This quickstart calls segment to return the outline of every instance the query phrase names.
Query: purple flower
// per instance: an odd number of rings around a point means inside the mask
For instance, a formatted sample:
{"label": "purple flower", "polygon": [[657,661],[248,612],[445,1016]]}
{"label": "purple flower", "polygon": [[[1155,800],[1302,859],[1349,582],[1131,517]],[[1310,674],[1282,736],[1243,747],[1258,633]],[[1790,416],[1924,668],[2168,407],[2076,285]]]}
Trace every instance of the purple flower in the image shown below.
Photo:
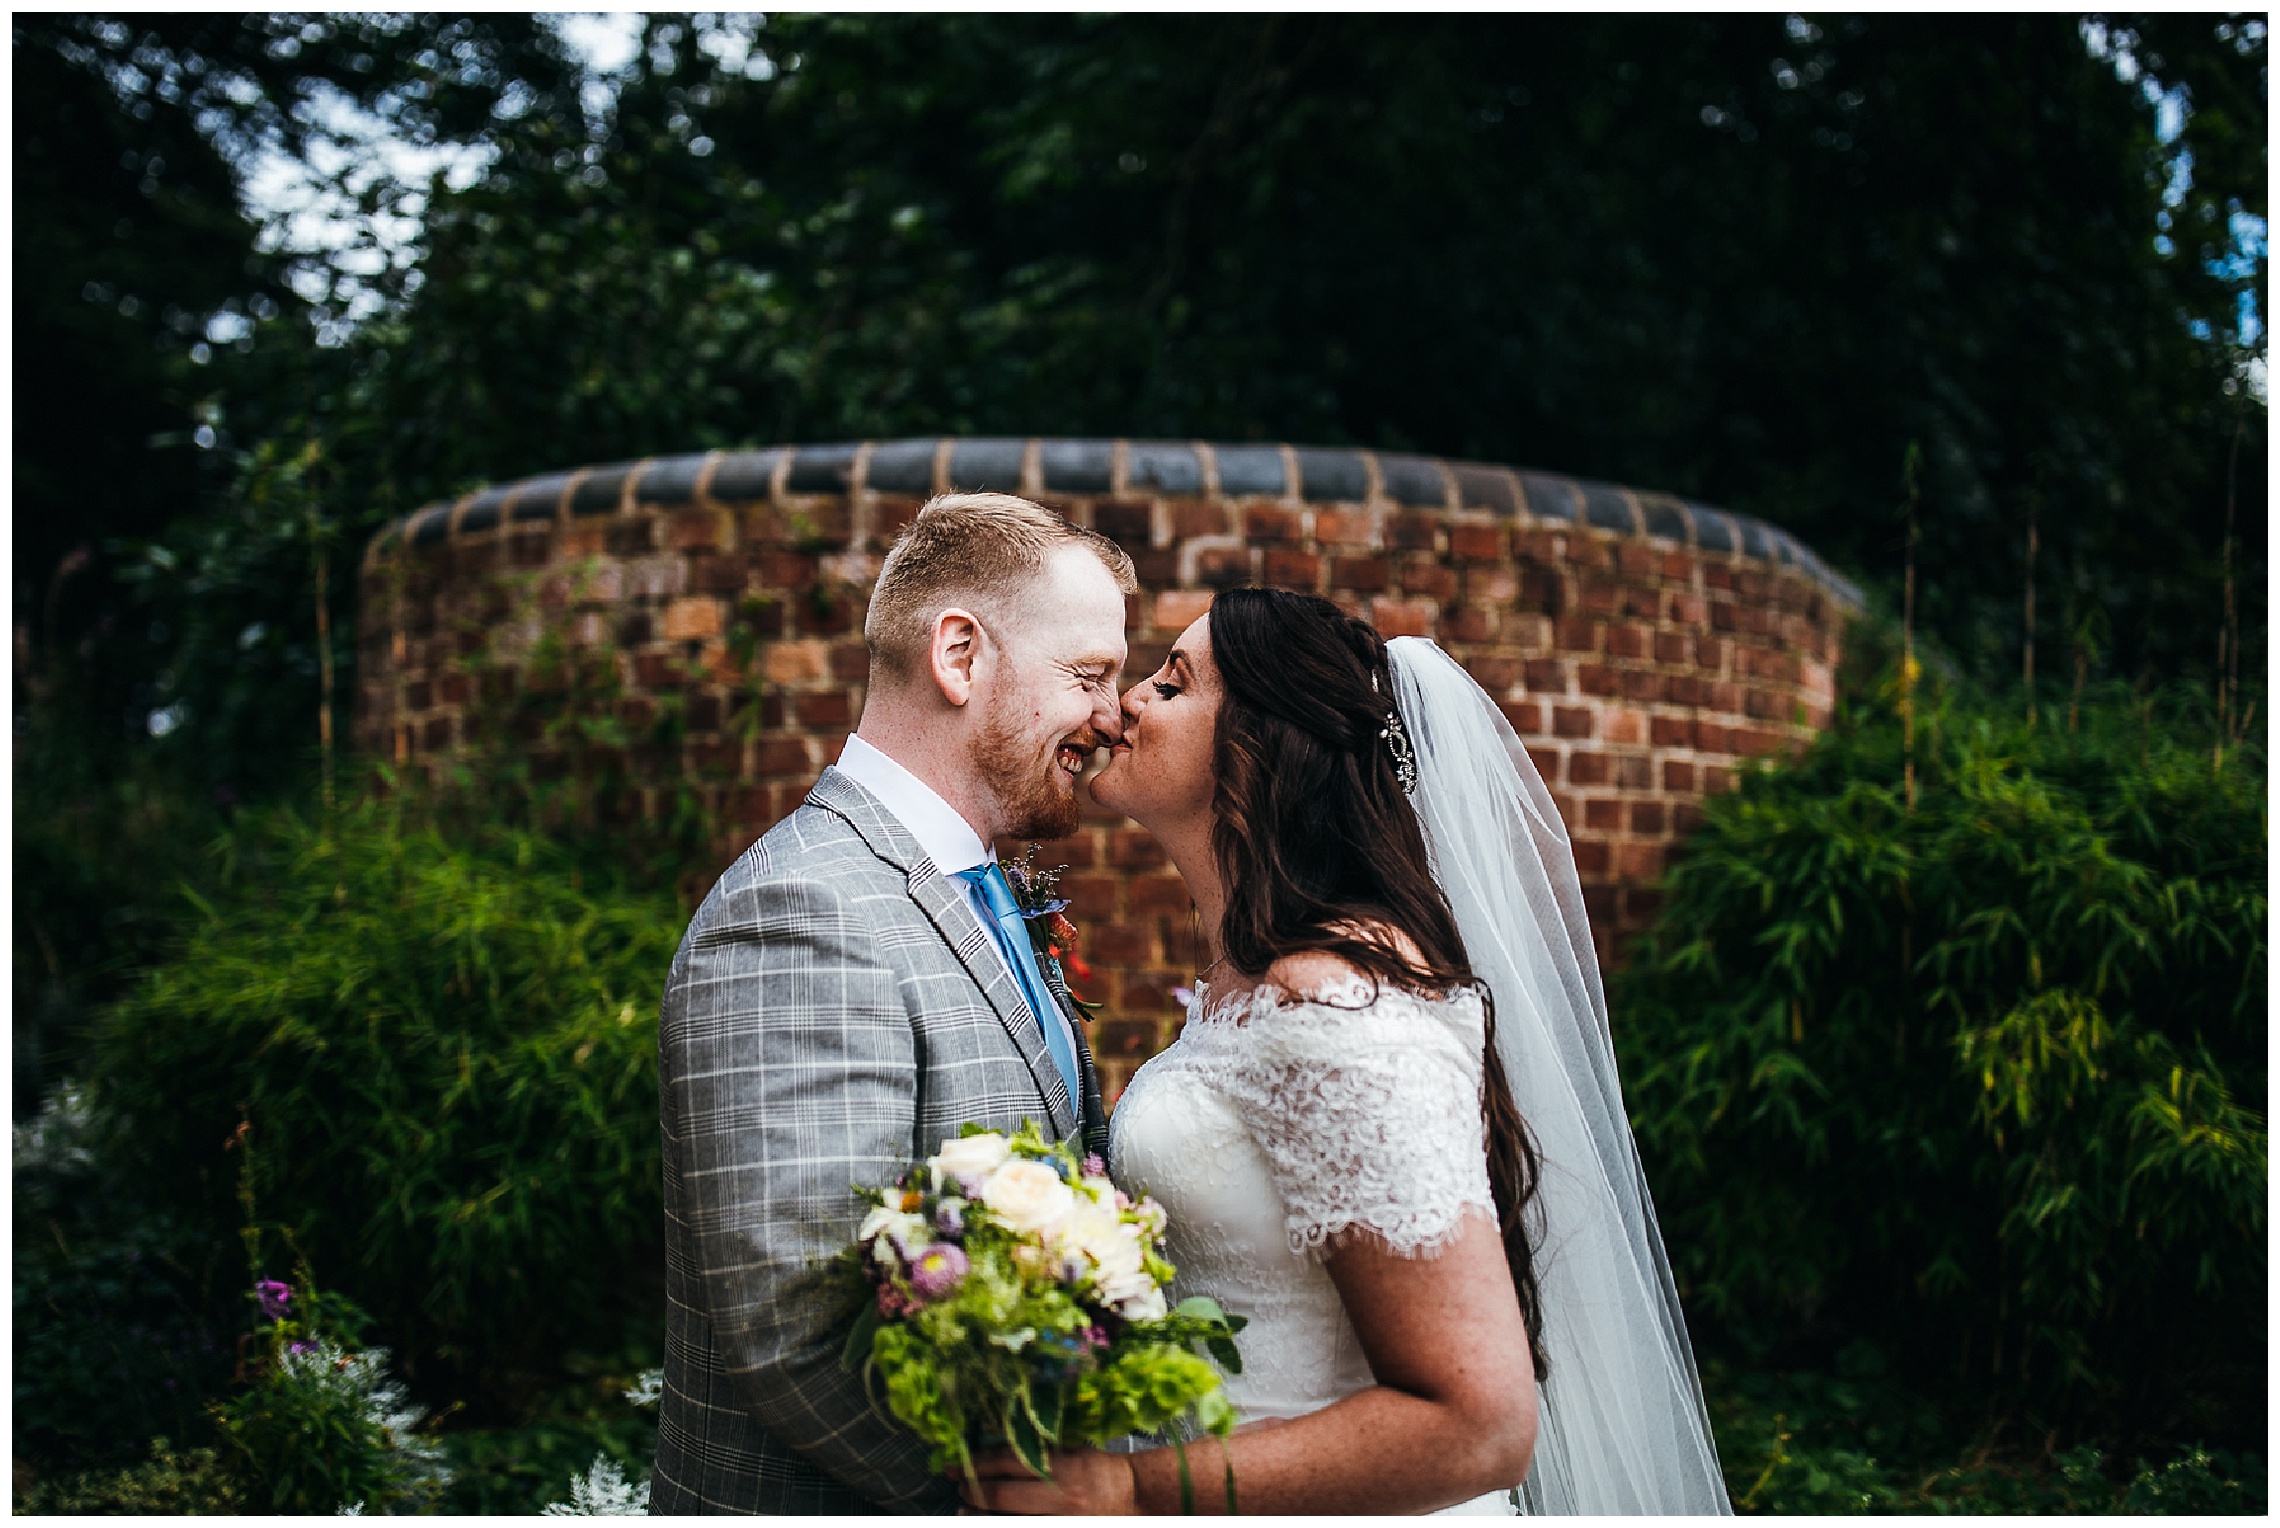
{"label": "purple flower", "polygon": [[961,1237],[964,1230],[962,1205],[955,1201],[945,1200],[938,1207],[935,1218],[935,1224],[939,1233],[947,1237]]}
{"label": "purple flower", "polygon": [[1102,1158],[1096,1153],[1086,1155],[1083,1160],[1082,1169],[1084,1175],[1094,1177],[1106,1177],[1106,1166]]}
{"label": "purple flower", "polygon": [[262,1318],[272,1321],[283,1320],[289,1312],[292,1301],[292,1292],[289,1285],[279,1281],[265,1279],[257,1282],[254,1288]]}
{"label": "purple flower", "polygon": [[315,1351],[315,1344],[307,1341],[295,1341],[289,1345],[288,1352],[295,1355]]}
{"label": "purple flower", "polygon": [[969,1270],[969,1259],[962,1249],[954,1245],[938,1243],[926,1249],[913,1264],[911,1279],[913,1289],[922,1299],[937,1300],[953,1292]]}
{"label": "purple flower", "polygon": [[882,1319],[890,1321],[896,1320],[919,1308],[890,1283],[882,1283],[878,1289],[876,1297],[876,1307]]}

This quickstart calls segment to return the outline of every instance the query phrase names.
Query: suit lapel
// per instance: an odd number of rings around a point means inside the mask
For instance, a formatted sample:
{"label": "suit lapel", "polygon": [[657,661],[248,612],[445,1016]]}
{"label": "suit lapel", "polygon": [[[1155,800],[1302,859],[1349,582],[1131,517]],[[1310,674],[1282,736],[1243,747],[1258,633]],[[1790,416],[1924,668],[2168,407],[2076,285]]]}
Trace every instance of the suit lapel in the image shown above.
{"label": "suit lapel", "polygon": [[1027,1066],[1057,1134],[1064,1138],[1081,1130],[1082,1122],[1045,1044],[1040,1017],[1032,1015],[1017,982],[959,882],[943,874],[921,850],[916,841],[870,792],[836,769],[827,769],[809,795],[809,801],[846,819],[882,859],[907,873],[909,893],[974,979]]}

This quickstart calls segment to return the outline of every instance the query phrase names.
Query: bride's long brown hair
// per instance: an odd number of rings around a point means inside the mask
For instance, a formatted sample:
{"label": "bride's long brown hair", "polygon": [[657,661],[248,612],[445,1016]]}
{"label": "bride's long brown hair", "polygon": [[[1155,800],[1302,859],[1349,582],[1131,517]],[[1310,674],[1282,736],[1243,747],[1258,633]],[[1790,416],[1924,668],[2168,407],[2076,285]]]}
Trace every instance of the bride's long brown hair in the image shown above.
{"label": "bride's long brown hair", "polygon": [[[1540,1155],[1512,1096],[1496,1051],[1494,999],[1469,964],[1452,912],[1432,874],[1420,824],[1399,782],[1392,748],[1383,734],[1396,705],[1384,641],[1373,628],[1320,597],[1243,587],[1220,593],[1210,609],[1210,641],[1224,691],[1216,723],[1213,850],[1226,895],[1219,951],[1231,966],[1256,979],[1281,957],[1308,950],[1334,954],[1380,982],[1435,996],[1468,985],[1480,992],[1488,1023],[1483,1111],[1490,1180],[1505,1254],[1524,1317],[1537,1379],[1546,1378],[1531,1210],[1540,1174]],[[1412,962],[1382,930],[1408,935],[1420,957]]]}

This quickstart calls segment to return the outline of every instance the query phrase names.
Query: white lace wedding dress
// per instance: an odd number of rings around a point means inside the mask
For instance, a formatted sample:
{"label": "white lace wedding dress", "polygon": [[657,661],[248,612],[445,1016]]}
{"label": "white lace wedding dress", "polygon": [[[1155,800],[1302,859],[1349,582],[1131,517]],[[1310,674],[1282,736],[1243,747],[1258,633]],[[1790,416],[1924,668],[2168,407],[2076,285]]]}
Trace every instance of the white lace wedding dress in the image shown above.
{"label": "white lace wedding dress", "polygon": [[[1205,1294],[1250,1322],[1238,1340],[1245,1368],[1227,1387],[1244,1420],[1305,1416],[1373,1384],[1372,1372],[1320,1255],[1330,1236],[1364,1227],[1400,1253],[1427,1257],[1446,1245],[1468,1211],[1494,1216],[1483,1141],[1484,1008],[1475,992],[1433,1001],[1356,978],[1303,1003],[1266,989],[1210,1010],[1199,992],[1179,1040],[1141,1068],[1120,1099],[1112,1120],[1112,1161],[1123,1186],[1151,1193],[1170,1213],[1167,1251],[1177,1270],[1174,1298]],[[1509,1492],[1499,1491],[1446,1510],[1465,1514],[1511,1514]]]}

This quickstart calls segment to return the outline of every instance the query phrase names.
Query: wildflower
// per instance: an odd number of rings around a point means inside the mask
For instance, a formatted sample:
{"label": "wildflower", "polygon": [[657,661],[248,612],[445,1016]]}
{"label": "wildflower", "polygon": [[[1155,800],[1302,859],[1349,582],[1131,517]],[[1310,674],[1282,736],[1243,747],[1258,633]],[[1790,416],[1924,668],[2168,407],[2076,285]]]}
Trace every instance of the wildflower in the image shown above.
{"label": "wildflower", "polygon": [[289,1312],[292,1301],[292,1291],[288,1285],[280,1281],[265,1279],[257,1282],[254,1288],[262,1317],[272,1322],[283,1320]]}
{"label": "wildflower", "polygon": [[964,1251],[957,1246],[938,1243],[921,1254],[912,1266],[911,1283],[914,1290],[921,1298],[928,1300],[940,1299],[953,1291],[969,1270],[969,1261]]}
{"label": "wildflower", "polygon": [[935,1228],[942,1236],[954,1238],[962,1236],[964,1231],[963,1203],[955,1199],[946,1199],[938,1205],[935,1217]]}

